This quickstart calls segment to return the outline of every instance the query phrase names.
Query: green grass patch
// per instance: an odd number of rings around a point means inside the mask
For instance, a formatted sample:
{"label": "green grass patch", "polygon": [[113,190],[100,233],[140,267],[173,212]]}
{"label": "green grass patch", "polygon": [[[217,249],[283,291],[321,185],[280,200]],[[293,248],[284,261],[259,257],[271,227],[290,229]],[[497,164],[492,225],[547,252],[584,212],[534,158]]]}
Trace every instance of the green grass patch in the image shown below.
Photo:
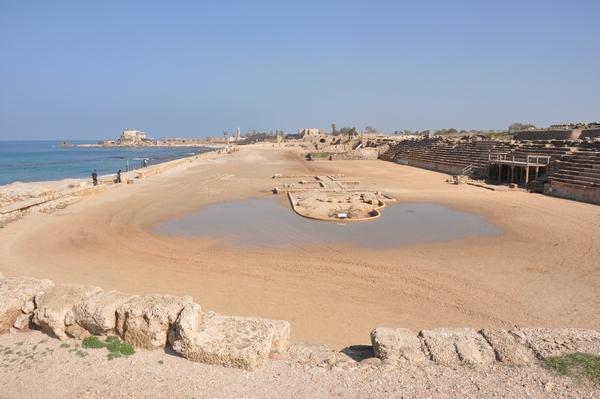
{"label": "green grass patch", "polygon": [[90,336],[83,339],[82,343],[82,347],[85,349],[96,349],[103,348],[107,346],[107,344],[101,341],[98,337],[94,336]]}
{"label": "green grass patch", "polygon": [[164,364],[163,360],[159,360],[158,363],[158,364],[162,364],[160,365]]}
{"label": "green grass patch", "polygon": [[595,382],[600,383],[600,356],[584,353],[577,352],[571,354],[559,356],[554,356],[546,358],[542,365],[547,369],[554,371],[559,374],[573,377],[577,379],[587,378],[588,379]]}
{"label": "green grass patch", "polygon": [[119,357],[133,355],[135,352],[134,348],[129,344],[122,341],[116,336],[110,336],[105,339],[105,342],[102,342],[99,338],[94,336],[91,336],[84,339],[82,343],[83,348],[88,349],[86,348],[94,349],[107,348],[110,353],[108,355],[108,359],[112,360]]}
{"label": "green grass patch", "polygon": [[70,348],[71,345],[66,343],[64,343],[60,345],[60,348]]}

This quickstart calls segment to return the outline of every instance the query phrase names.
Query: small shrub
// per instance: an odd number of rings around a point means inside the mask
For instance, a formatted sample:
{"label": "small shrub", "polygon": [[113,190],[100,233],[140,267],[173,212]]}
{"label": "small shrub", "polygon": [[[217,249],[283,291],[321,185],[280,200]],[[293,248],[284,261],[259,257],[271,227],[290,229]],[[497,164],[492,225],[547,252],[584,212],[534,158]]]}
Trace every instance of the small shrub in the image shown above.
{"label": "small shrub", "polygon": [[158,364],[162,364],[161,365],[164,363],[161,359],[160,361],[159,359]]}
{"label": "small shrub", "polygon": [[70,344],[64,343],[60,345],[60,348],[69,348],[70,346]]}
{"label": "small shrub", "polygon": [[547,369],[552,370],[562,375],[571,376],[580,379],[584,377],[596,382],[600,382],[600,356],[584,353],[577,352],[571,354],[559,356],[554,356],[546,358],[542,365]]}
{"label": "small shrub", "polygon": [[111,360],[118,357],[134,355],[135,351],[131,345],[121,341],[118,336],[110,336],[105,339],[105,342],[100,341],[99,337],[91,336],[84,339],[82,343],[82,347],[86,349],[88,348],[93,349],[103,348],[107,348],[110,353],[108,355],[108,359]]}
{"label": "small shrub", "polygon": [[82,347],[85,349],[97,349],[107,347],[107,343],[101,342],[99,338],[95,336],[90,336],[83,339],[82,343]]}

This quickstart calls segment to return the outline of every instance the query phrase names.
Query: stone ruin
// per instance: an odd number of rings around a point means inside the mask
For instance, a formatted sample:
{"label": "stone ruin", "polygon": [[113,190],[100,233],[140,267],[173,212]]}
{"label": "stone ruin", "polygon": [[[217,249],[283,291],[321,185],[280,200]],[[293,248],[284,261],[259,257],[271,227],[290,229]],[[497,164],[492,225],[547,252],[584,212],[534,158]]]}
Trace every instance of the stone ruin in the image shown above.
{"label": "stone ruin", "polygon": [[3,277],[0,272],[0,333],[16,333],[38,328],[62,340],[71,338],[82,339],[91,335],[117,335],[134,347],[154,350],[171,346],[176,353],[191,361],[255,371],[263,366],[268,358],[285,360],[291,353],[298,362],[308,367],[316,365],[336,370],[357,361],[367,365],[381,365],[385,369],[400,364],[476,365],[496,362],[519,365],[531,363],[552,356],[581,352],[600,355],[600,332],[584,329],[517,328],[509,331],[502,329],[441,328],[420,331],[418,335],[406,328],[376,328],[370,333],[371,345],[354,345],[335,352],[324,345],[305,343],[290,345],[290,325],[288,321],[220,315],[211,311],[205,313],[189,296],[149,295],[133,295],[112,291],[103,291],[100,287],[69,284],[55,284],[51,281],[24,277]]}

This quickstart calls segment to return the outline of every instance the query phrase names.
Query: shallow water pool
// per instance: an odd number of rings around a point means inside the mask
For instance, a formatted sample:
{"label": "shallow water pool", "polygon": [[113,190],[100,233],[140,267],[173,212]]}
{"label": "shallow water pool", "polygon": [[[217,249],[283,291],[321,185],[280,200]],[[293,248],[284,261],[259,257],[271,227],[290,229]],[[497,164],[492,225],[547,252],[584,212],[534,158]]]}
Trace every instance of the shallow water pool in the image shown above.
{"label": "shallow water pool", "polygon": [[323,244],[338,242],[348,243],[365,248],[380,248],[399,247],[431,242],[445,242],[469,236],[494,236],[502,234],[501,230],[486,221],[484,216],[455,211],[448,207],[432,203],[414,203],[389,205],[381,210],[381,217],[370,222],[340,223],[311,220],[298,215],[288,206],[281,206],[275,198],[264,198],[213,204],[191,215],[169,221],[154,230],[163,233],[188,237],[215,238],[223,240],[224,245],[234,247],[272,247],[290,245],[300,245]]}

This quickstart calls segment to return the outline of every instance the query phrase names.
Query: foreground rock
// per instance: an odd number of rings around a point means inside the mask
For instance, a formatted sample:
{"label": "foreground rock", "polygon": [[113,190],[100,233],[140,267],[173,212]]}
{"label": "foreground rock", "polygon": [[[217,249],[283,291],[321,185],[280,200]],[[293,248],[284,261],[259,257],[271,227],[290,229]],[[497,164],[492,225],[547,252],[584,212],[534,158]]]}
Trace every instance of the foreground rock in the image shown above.
{"label": "foreground rock", "polygon": [[158,294],[135,297],[121,306],[117,310],[117,330],[120,336],[127,342],[136,347],[147,349],[156,349],[163,348],[168,344],[173,344],[173,336],[175,329],[175,323],[183,308],[192,303],[192,298],[189,296],[178,297]]}
{"label": "foreground rock", "polygon": [[31,317],[33,313],[33,300],[38,292],[46,290],[53,286],[53,282],[49,280],[41,280],[25,277],[14,277],[4,278],[0,277],[0,334],[9,332],[10,328],[17,322],[17,328],[24,329],[28,326]]}
{"label": "foreground rock", "polygon": [[74,310],[77,305],[97,293],[102,291],[101,287],[92,286],[64,284],[66,285],[58,285],[36,295],[35,299],[36,309],[34,312],[33,322],[44,330],[52,333],[62,340],[68,339],[67,334],[76,338],[81,338],[86,332],[75,324]]}
{"label": "foreground rock", "polygon": [[116,315],[117,309],[136,296],[125,294],[115,291],[104,292],[104,291],[92,296],[85,301],[79,304],[75,309],[75,321],[81,326],[93,334],[98,335],[107,335],[116,333],[116,323],[117,325]]}
{"label": "foreground rock", "polygon": [[570,329],[531,328],[522,328],[509,331],[515,338],[517,342],[529,351],[529,355],[533,358],[545,359],[545,357],[563,355],[576,352],[581,352],[600,355],[600,333],[593,330],[572,328]]}
{"label": "foreground rock", "polygon": [[403,363],[420,364],[427,360],[421,346],[421,342],[415,333],[408,329],[402,328],[377,328],[371,332],[371,339],[373,347],[374,355],[382,360],[390,359]]}
{"label": "foreground rock", "polygon": [[431,354],[431,359],[435,362],[441,364],[449,364],[461,362],[475,364],[490,363],[495,361],[495,355],[493,349],[484,338],[473,329],[467,328],[439,328],[441,329],[424,330],[420,332]]}
{"label": "foreground rock", "polygon": [[251,370],[255,370],[263,366],[270,353],[286,351],[289,347],[290,324],[286,321],[228,316],[219,315],[213,312],[203,313],[199,304],[191,304],[183,310],[177,322],[176,338],[173,349],[189,360],[205,363],[214,364]]}
{"label": "foreground rock", "polygon": [[494,350],[497,360],[504,363],[521,364],[529,362],[529,360],[525,354],[518,347],[516,342],[506,330],[502,329],[482,329],[480,332],[492,347]]}

